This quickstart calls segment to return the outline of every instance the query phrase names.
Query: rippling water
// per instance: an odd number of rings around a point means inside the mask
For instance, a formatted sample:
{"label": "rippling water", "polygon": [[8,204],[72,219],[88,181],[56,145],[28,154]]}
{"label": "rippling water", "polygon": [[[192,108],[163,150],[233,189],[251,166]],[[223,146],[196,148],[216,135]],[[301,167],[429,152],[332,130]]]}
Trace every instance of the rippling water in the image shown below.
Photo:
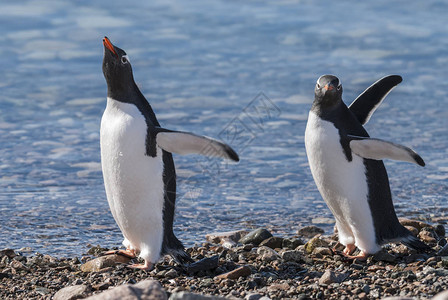
{"label": "rippling water", "polygon": [[[316,79],[324,73],[335,73],[344,83],[344,99],[349,102],[379,77],[389,74],[401,74],[404,82],[391,93],[366,127],[371,135],[411,146],[421,154],[428,164],[425,168],[390,161],[386,162],[398,215],[427,218],[447,215],[448,165],[448,54],[447,7],[445,2],[432,0],[421,2],[395,1],[321,3],[314,1],[149,1],[113,1],[27,1],[0,4],[0,247],[30,247],[35,251],[61,256],[78,255],[85,251],[88,243],[106,246],[120,246],[121,235],[109,211],[102,182],[99,148],[99,123],[105,104],[106,86],[101,69],[103,47],[100,39],[105,35],[129,53],[137,83],[150,102],[163,126],[231,140],[241,157],[240,164],[228,164],[195,156],[175,156],[179,189],[175,231],[187,245],[203,241],[206,232],[266,226],[276,233],[293,234],[299,226],[311,224],[313,217],[332,217],[314,186],[307,163],[303,140],[306,121]],[[253,109],[264,103],[272,110],[257,115]],[[238,139],[231,139],[227,133],[235,127],[239,127]],[[332,224],[324,224],[328,231]]]}

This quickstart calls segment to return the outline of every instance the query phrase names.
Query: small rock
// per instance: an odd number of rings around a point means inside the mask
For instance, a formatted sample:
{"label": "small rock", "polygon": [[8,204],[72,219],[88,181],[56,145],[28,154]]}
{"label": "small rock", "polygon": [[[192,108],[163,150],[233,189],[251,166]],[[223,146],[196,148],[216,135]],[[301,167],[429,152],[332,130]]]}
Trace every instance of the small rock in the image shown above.
{"label": "small rock", "polygon": [[205,271],[217,268],[219,264],[219,255],[215,255],[211,257],[207,257],[195,262],[188,265],[187,268],[187,272],[190,273],[195,273],[201,271]]}
{"label": "small rock", "polygon": [[290,289],[290,285],[287,283],[281,283],[277,284],[273,284],[268,287],[268,291],[277,291],[279,290],[286,291]]}
{"label": "small rock", "polygon": [[415,220],[413,220],[405,218],[399,218],[399,222],[404,226],[410,226],[415,227],[419,232],[422,228],[427,227],[432,227],[432,226],[424,222],[419,221]]}
{"label": "small rock", "polygon": [[248,300],[258,300],[263,297],[261,294],[256,293],[253,293],[246,295],[247,296],[243,299]]}
{"label": "small rock", "polygon": [[41,295],[46,295],[50,293],[50,290],[49,289],[44,287],[36,286],[35,289],[36,292]]}
{"label": "small rock", "polygon": [[23,263],[17,260],[13,260],[12,262],[11,260],[10,267],[17,270],[24,270],[28,269]]}
{"label": "small rock", "polygon": [[92,286],[92,289],[97,290],[105,290],[109,288],[110,284],[108,283],[102,282],[104,283],[100,283]]}
{"label": "small rock", "polygon": [[282,248],[283,240],[283,238],[277,237],[271,237],[265,240],[260,243],[260,246],[266,246],[273,249],[278,248]]}
{"label": "small rock", "polygon": [[217,244],[232,244],[236,245],[238,241],[248,233],[246,230],[239,230],[237,231],[219,232],[208,234],[205,236],[206,240],[212,243]]}
{"label": "small rock", "polygon": [[419,230],[416,228],[412,226],[403,226],[407,229],[413,234],[411,235],[418,236]]}
{"label": "small rock", "polygon": [[378,261],[390,262],[394,262],[396,261],[396,257],[387,252],[386,250],[382,249],[382,250],[378,252],[373,255],[373,260]]}
{"label": "small rock", "polygon": [[88,287],[85,285],[74,285],[76,286],[71,286],[63,288],[56,292],[53,298],[53,300],[71,300],[80,299],[85,297],[85,293],[88,291]]}
{"label": "small rock", "polygon": [[437,235],[436,235],[434,230],[427,230],[427,228],[421,230],[418,236],[422,241],[428,244],[433,245],[437,243]]}
{"label": "small rock", "polygon": [[440,224],[439,224],[437,225],[436,225],[434,229],[435,229],[436,234],[440,237],[445,237],[446,232],[445,229],[444,225]]}
{"label": "small rock", "polygon": [[251,270],[249,266],[243,266],[231,271],[217,276],[214,278],[221,279],[237,279],[241,277],[249,276],[251,274]]}
{"label": "small rock", "polygon": [[5,256],[6,256],[11,259],[15,257],[16,255],[15,251],[12,249],[2,249],[4,250],[0,250],[0,257]]}
{"label": "small rock", "polygon": [[439,250],[437,254],[437,255],[442,256],[448,256],[448,243],[446,244],[444,245],[446,246],[441,247],[443,248]]}
{"label": "small rock", "polygon": [[131,300],[133,299],[146,300],[164,300],[168,299],[166,294],[160,283],[154,280],[145,280],[135,284],[125,284],[106,291],[88,298],[86,299],[93,300],[114,300],[127,299]]}
{"label": "small rock", "polygon": [[167,271],[164,276],[167,278],[172,279],[170,278],[175,278],[179,276],[177,271],[173,269],[171,269]]}
{"label": "small rock", "polygon": [[287,262],[291,261],[294,262],[303,262],[304,260],[304,258],[301,252],[296,250],[289,250],[284,252],[283,252],[281,257],[282,257],[283,260]]}
{"label": "small rock", "polygon": [[261,257],[262,261],[269,262],[270,262],[279,258],[280,258],[279,254],[274,250],[270,248],[265,246],[262,246],[257,249],[257,255],[258,253]]}
{"label": "small rock", "polygon": [[227,300],[227,298],[216,296],[203,295],[185,292],[183,291],[184,292],[172,293],[168,300]]}
{"label": "small rock", "polygon": [[316,226],[310,225],[312,226],[306,226],[298,230],[298,235],[303,236],[309,238],[311,238],[317,235],[318,234],[323,234],[324,232],[324,230]]}
{"label": "small rock", "polygon": [[321,238],[320,236],[315,236],[305,244],[305,249],[308,254],[311,254],[314,250],[315,248],[320,247],[328,247],[329,245],[329,243],[322,239]]}
{"label": "small rock", "polygon": [[259,228],[251,232],[246,235],[239,241],[243,244],[251,244],[258,245],[263,241],[273,236],[272,235],[268,230],[267,230],[263,228]]}
{"label": "small rock", "polygon": [[433,300],[447,300],[448,298],[448,290],[446,290],[444,291],[439,293],[435,295],[432,299]]}
{"label": "small rock", "polygon": [[344,281],[349,275],[344,273],[338,273],[331,270],[326,270],[319,280],[319,284],[324,284],[328,285],[334,283],[340,283]]}
{"label": "small rock", "polygon": [[325,256],[333,255],[332,251],[327,247],[317,247],[313,250],[313,254],[319,254]]}
{"label": "small rock", "polygon": [[113,255],[108,255],[99,257],[92,260],[88,261],[80,267],[81,271],[86,272],[97,272],[104,268],[111,267],[121,263],[128,263],[130,260],[130,258],[121,255],[117,255],[115,254]]}
{"label": "small rock", "polygon": [[110,249],[100,247],[99,245],[95,246],[94,246],[90,248],[87,252],[87,254],[94,255],[94,256],[98,256],[105,252],[109,250]]}
{"label": "small rock", "polygon": [[282,248],[296,249],[299,246],[304,244],[304,243],[301,239],[289,238],[284,238],[282,244]]}

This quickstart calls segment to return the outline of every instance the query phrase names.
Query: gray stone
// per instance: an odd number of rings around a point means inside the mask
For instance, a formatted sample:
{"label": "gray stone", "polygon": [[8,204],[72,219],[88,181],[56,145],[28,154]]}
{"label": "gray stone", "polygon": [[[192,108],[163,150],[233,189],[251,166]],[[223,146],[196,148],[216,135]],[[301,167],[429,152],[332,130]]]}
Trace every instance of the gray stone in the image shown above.
{"label": "gray stone", "polygon": [[63,288],[56,292],[53,298],[53,300],[70,300],[81,299],[85,297],[85,293],[87,292],[88,288],[86,285],[74,285],[76,286],[71,286]]}
{"label": "gray stone", "polygon": [[263,228],[259,228],[251,232],[246,235],[239,241],[243,244],[251,244],[258,245],[263,241],[273,236],[272,235],[268,230],[267,230]]}
{"label": "gray stone", "polygon": [[256,293],[253,293],[246,295],[247,296],[243,299],[248,300],[258,300],[263,297],[261,294]]}
{"label": "gray stone", "polygon": [[446,290],[444,291],[439,293],[435,295],[432,299],[433,300],[448,300],[448,290]]}
{"label": "gray stone", "polygon": [[328,285],[334,283],[340,283],[344,281],[349,275],[344,273],[340,273],[330,270],[326,270],[319,280],[319,284],[324,284]]}
{"label": "gray stone", "polygon": [[373,255],[373,260],[378,261],[390,262],[394,262],[396,261],[396,257],[393,255],[387,252],[386,250],[382,249],[382,250],[378,252]]}
{"label": "gray stone", "polygon": [[282,248],[283,240],[283,238],[277,237],[271,237],[265,240],[260,243],[260,246],[265,246],[269,247],[273,249],[278,248]]}
{"label": "gray stone", "polygon": [[88,298],[86,299],[93,300],[164,300],[168,299],[166,294],[160,283],[154,280],[145,280],[133,285],[129,284],[122,285],[106,291]]}
{"label": "gray stone", "polygon": [[205,271],[217,268],[219,264],[219,255],[213,255],[215,256],[205,258],[190,264],[187,267],[187,272],[191,273],[195,273],[201,271]]}
{"label": "gray stone", "polygon": [[323,234],[324,232],[324,230],[316,226],[310,225],[312,226],[306,226],[298,230],[298,235],[303,236],[309,238],[311,238],[317,235],[318,234]]}
{"label": "gray stone", "polygon": [[289,250],[284,252],[283,252],[281,257],[284,261],[303,262],[304,260],[304,258],[301,252],[296,250]]}
{"label": "gray stone", "polygon": [[172,293],[170,297],[169,296],[169,300],[225,300],[228,298],[222,297],[209,295],[205,295],[197,294],[186,292],[180,292],[176,293]]}
{"label": "gray stone", "polygon": [[305,244],[305,249],[308,254],[309,254],[313,253],[314,249],[318,247],[328,247],[329,245],[330,244],[319,236],[315,236]]}
{"label": "gray stone", "polygon": [[207,241],[208,241],[215,244],[222,244],[224,247],[229,248],[236,246],[237,242],[248,233],[246,230],[237,230],[239,231],[220,232],[212,233],[205,236]]}
{"label": "gray stone", "polygon": [[445,229],[444,225],[440,224],[439,224],[435,226],[435,230],[436,234],[440,237],[445,237],[446,232]]}
{"label": "gray stone", "polygon": [[268,262],[275,260],[280,258],[280,255],[274,250],[270,248],[265,246],[262,246],[257,249],[257,254],[259,254],[260,255],[262,260]]}
{"label": "gray stone", "polygon": [[121,255],[117,255],[115,254],[113,255],[108,255],[96,258],[92,260],[88,261],[80,267],[81,271],[86,272],[97,272],[104,268],[111,267],[121,263],[128,263],[130,260],[130,258]]}
{"label": "gray stone", "polygon": [[284,238],[282,244],[282,248],[296,249],[299,246],[304,244],[304,243],[301,239],[289,238]]}

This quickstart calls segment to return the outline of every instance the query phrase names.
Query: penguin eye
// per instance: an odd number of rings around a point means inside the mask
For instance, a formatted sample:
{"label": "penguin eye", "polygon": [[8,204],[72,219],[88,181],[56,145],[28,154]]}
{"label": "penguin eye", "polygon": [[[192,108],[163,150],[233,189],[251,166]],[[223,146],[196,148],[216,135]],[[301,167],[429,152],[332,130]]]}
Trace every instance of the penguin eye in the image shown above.
{"label": "penguin eye", "polygon": [[121,62],[124,64],[128,63],[129,62],[127,58],[127,56],[122,56],[121,58]]}
{"label": "penguin eye", "polygon": [[318,89],[322,88],[321,87],[319,83],[316,84],[317,88]]}
{"label": "penguin eye", "polygon": [[338,92],[340,90],[341,90],[342,85],[340,83],[337,87]]}

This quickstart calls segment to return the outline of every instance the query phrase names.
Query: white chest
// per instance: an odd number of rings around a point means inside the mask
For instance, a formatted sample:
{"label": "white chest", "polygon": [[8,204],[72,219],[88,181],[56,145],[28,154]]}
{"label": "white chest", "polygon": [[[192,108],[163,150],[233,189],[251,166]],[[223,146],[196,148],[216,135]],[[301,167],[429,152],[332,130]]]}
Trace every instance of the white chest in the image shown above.
{"label": "white chest", "polygon": [[146,156],[146,145],[147,125],[143,116],[135,105],[119,102],[108,98],[106,109],[102,117],[100,135],[102,169],[107,197],[112,213],[115,219],[126,238],[135,243],[141,238],[134,235],[141,235],[140,228],[155,228],[154,223],[159,227],[162,222],[163,200],[164,191],[162,150],[157,146],[157,157]]}
{"label": "white chest", "polygon": [[352,162],[347,160],[340,142],[340,138],[338,130],[332,123],[321,119],[315,113],[310,112],[305,134],[305,145],[311,171],[317,186],[325,201],[331,206],[336,201],[341,203],[357,201],[366,199],[367,193],[367,186],[363,159],[353,154]]}

